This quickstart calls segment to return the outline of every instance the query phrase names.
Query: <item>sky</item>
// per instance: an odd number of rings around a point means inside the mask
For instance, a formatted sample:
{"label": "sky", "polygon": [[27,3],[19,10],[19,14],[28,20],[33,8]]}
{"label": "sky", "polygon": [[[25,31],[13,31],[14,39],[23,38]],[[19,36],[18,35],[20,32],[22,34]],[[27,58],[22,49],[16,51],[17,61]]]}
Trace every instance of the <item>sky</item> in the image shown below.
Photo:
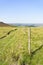
{"label": "sky", "polygon": [[0,21],[7,23],[43,23],[43,0],[0,0]]}

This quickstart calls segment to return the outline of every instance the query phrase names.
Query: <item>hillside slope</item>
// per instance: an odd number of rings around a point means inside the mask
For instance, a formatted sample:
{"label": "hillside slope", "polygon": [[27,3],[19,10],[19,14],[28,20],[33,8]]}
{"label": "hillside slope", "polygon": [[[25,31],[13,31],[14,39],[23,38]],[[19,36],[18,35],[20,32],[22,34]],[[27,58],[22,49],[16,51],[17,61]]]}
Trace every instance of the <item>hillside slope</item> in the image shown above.
{"label": "hillside slope", "polygon": [[11,26],[5,23],[1,22],[0,23],[0,27],[1,27],[5,26],[3,27],[9,26]]}

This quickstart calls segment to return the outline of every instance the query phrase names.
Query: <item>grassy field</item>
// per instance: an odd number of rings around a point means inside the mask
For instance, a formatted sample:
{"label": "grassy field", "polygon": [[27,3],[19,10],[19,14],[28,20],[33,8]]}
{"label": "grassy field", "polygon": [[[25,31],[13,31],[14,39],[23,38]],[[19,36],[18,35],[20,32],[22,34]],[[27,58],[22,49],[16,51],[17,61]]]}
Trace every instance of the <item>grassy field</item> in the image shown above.
{"label": "grassy field", "polygon": [[31,60],[31,65],[43,65],[43,27],[32,27],[31,30],[31,53],[32,51],[31,55],[32,53]]}
{"label": "grassy field", "polygon": [[[19,26],[21,27],[0,27],[0,65],[43,65],[43,27],[31,27]],[[29,39],[30,40],[32,41],[29,43]],[[30,49],[29,44],[31,45],[31,47]],[[30,50],[30,55],[29,52],[29,48]],[[31,29],[31,31],[30,31],[30,27]],[[30,37],[30,32],[31,34],[31,35]]]}
{"label": "grassy field", "polygon": [[[30,58],[28,48],[28,40],[29,36],[28,38],[28,32],[29,28],[27,27],[11,27],[13,28],[9,27],[10,28],[7,27],[3,28],[5,27],[1,28],[0,26],[0,65],[17,65],[15,64],[20,65],[29,64],[30,62]],[[8,35],[9,30],[10,32]],[[4,37],[2,37],[3,35]],[[11,30],[13,31],[10,31]],[[5,36],[5,35],[6,35],[7,36]]]}

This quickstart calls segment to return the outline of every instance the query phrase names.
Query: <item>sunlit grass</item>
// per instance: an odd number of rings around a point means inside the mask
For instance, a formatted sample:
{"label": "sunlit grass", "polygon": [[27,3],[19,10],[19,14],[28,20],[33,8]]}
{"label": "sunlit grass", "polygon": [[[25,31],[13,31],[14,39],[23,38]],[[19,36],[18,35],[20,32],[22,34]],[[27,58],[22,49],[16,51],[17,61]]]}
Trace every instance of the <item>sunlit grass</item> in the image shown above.
{"label": "sunlit grass", "polygon": [[[0,27],[0,37],[1,39],[0,39],[0,65],[43,65],[43,46],[40,49],[38,49],[40,46],[43,45],[43,27],[31,27],[29,28],[29,27],[20,26],[20,27]],[[31,40],[31,47],[30,50],[31,50],[31,55],[29,55],[29,48],[28,48],[29,47],[28,45],[29,45],[29,40]],[[9,35],[6,35],[9,31],[11,31]],[[31,37],[29,32],[30,32],[30,28],[31,28]],[[6,35],[6,37],[5,38],[1,38],[2,37]],[[11,30],[13,30],[12,32]],[[32,53],[34,54],[32,55]],[[30,37],[29,36],[30,36]],[[38,49],[38,50],[37,49]],[[37,51],[36,50],[37,50]],[[35,52],[34,52],[35,51]],[[34,52],[34,53],[33,52]]]}
{"label": "sunlit grass", "polygon": [[3,28],[4,29],[0,28],[1,29],[0,32],[2,32],[2,34],[5,35],[3,32],[7,32],[6,33],[11,30],[16,28],[17,30],[12,31],[11,33],[4,38],[2,39],[0,39],[0,64],[3,65],[12,65],[17,63],[18,65],[29,64],[30,62],[30,58],[28,48],[28,39],[29,41],[28,37],[29,39],[28,34],[28,29],[29,31],[28,27],[16,27],[12,28],[7,28],[9,29]]}
{"label": "sunlit grass", "polygon": [[[43,27],[32,27],[31,30],[31,52],[32,52],[36,51],[35,52],[33,55],[31,61],[31,65],[43,65],[43,50],[43,46],[42,47],[42,48],[40,48],[40,46],[43,45],[43,32]],[[37,49],[39,50],[35,51],[36,49]],[[41,49],[39,49],[37,48],[39,48]]]}

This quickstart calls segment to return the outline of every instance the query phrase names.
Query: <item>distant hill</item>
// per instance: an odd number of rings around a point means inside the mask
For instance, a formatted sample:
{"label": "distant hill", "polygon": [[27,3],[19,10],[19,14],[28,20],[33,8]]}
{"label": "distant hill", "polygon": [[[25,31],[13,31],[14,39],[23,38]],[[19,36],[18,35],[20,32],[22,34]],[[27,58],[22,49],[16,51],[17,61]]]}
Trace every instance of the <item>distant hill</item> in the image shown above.
{"label": "distant hill", "polygon": [[8,23],[0,22],[0,27],[1,27],[5,26],[3,27],[7,26],[5,27],[10,26],[24,26],[35,27],[43,26],[43,24],[31,24],[19,23]]}
{"label": "distant hill", "polygon": [[23,23],[9,23],[9,25],[14,26],[24,26],[35,27],[35,25],[33,24],[29,24],[25,23],[27,24]]}
{"label": "distant hill", "polygon": [[2,26],[6,27],[11,25],[1,22],[0,23],[0,27],[4,27]]}

